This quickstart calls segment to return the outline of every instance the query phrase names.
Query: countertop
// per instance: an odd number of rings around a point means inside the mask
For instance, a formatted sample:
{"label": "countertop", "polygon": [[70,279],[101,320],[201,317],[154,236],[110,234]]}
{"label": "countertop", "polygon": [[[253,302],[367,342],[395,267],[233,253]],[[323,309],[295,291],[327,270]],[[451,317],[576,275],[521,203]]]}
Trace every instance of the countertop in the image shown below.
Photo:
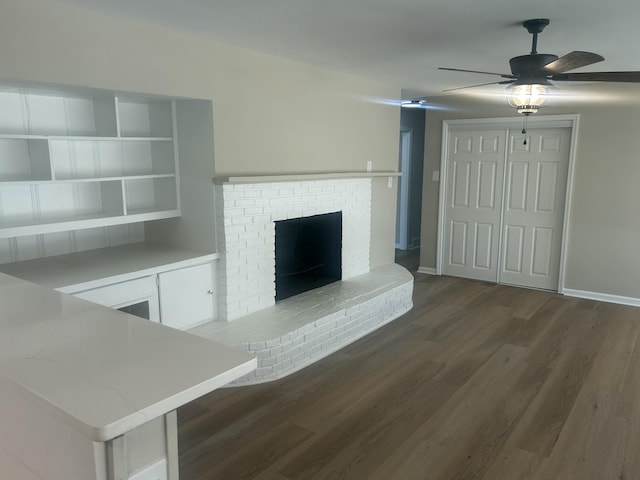
{"label": "countertop", "polygon": [[174,269],[186,267],[217,259],[219,255],[215,253],[207,254],[142,242],[50,257],[11,263],[0,265],[0,272],[30,281],[66,293],[73,293],[125,281]]}
{"label": "countertop", "polygon": [[165,414],[256,369],[256,359],[246,352],[67,295],[5,274],[0,274],[0,385],[21,390],[32,400],[71,427],[93,440],[103,442],[120,435],[152,419]]}

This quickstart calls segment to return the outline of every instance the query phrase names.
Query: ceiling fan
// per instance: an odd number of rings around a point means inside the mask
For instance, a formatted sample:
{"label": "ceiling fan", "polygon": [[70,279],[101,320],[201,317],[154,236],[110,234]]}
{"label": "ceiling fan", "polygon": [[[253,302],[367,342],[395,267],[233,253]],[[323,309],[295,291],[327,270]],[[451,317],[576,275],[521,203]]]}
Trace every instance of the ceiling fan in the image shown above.
{"label": "ceiling fan", "polygon": [[561,81],[582,82],[619,82],[640,83],[640,71],[589,72],[579,73],[566,73],[575,69],[603,61],[604,57],[598,54],[584,51],[573,51],[561,57],[551,54],[537,53],[537,37],[549,23],[549,19],[538,18],[524,21],[522,25],[532,36],[532,44],[531,53],[514,57],[509,60],[511,74],[507,74],[472,70],[440,67],[441,70],[475,73],[500,76],[505,80],[449,89],[445,92],[496,84],[502,84],[509,85],[510,94],[509,103],[525,116],[536,112],[545,102],[554,86],[551,82]]}

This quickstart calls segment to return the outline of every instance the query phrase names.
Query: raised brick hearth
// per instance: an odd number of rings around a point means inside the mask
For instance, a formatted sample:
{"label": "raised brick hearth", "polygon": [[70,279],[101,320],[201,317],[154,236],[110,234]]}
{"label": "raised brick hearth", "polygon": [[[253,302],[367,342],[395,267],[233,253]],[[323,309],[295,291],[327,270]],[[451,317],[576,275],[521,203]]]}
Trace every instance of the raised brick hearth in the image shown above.
{"label": "raised brick hearth", "polygon": [[369,272],[346,281],[338,282],[292,297],[265,309],[232,322],[213,322],[191,329],[191,333],[255,353],[258,360],[258,368],[252,373],[236,381],[231,385],[239,385],[259,383],[283,377],[313,363],[397,318],[412,308],[413,277],[404,267],[394,264],[373,269]]}
{"label": "raised brick hearth", "polygon": [[[192,329],[191,333],[250,351],[258,357],[258,370],[233,383],[239,385],[264,382],[285,376],[318,360],[400,316],[412,308],[413,276],[402,267],[392,264],[370,269],[370,263],[372,178],[348,177],[344,178],[286,178],[222,182],[215,185],[216,207],[216,233],[220,258],[217,272],[218,320]],[[304,217],[342,211],[342,280],[275,303],[275,221]]]}

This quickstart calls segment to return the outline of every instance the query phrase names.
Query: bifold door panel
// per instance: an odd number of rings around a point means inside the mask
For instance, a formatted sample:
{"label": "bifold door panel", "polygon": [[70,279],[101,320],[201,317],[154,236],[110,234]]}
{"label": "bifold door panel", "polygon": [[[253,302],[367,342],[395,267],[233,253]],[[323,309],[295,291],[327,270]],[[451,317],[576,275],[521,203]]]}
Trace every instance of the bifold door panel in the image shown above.
{"label": "bifold door panel", "polygon": [[504,130],[485,130],[470,132],[452,132],[449,141],[449,157],[447,177],[447,197],[445,243],[445,258],[443,264],[443,273],[451,275],[490,281],[496,281],[499,238],[500,231],[498,227],[500,222],[505,150]]}

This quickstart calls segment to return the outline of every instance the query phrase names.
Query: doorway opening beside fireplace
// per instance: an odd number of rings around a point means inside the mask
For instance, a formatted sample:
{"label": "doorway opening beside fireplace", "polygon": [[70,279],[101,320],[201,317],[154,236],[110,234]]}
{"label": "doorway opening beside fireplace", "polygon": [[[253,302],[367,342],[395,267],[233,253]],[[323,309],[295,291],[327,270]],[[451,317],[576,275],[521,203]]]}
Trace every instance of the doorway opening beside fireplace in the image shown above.
{"label": "doorway opening beside fireplace", "polygon": [[275,300],[279,301],[342,279],[342,212],[336,212],[327,214],[304,217],[275,222],[275,277],[276,291]]}

